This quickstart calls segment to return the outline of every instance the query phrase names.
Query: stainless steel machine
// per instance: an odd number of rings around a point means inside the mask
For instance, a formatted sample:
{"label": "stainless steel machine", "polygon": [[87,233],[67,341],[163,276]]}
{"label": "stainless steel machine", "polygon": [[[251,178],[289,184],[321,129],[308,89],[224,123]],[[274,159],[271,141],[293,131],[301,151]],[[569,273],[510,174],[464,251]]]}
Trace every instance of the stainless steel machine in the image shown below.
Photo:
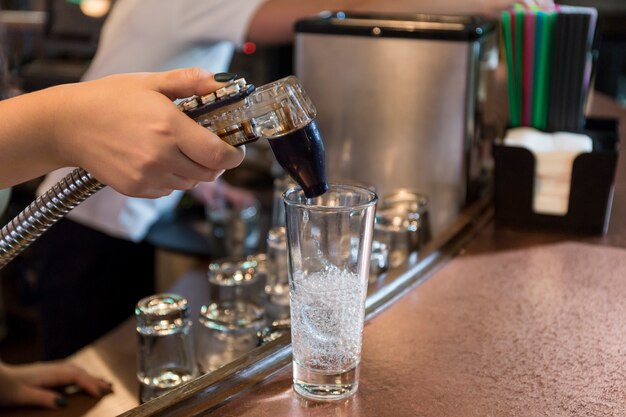
{"label": "stainless steel machine", "polygon": [[497,62],[494,22],[472,17],[427,16],[423,15],[393,16],[342,13],[338,12],[300,21],[296,25],[295,57],[296,73],[318,110],[318,125],[325,138],[327,173],[330,181],[352,181],[374,185],[381,196],[400,188],[409,188],[428,195],[431,226],[435,235],[440,232],[452,222],[474,193],[472,189],[483,173],[481,143],[482,111],[488,70],[495,68],[493,56]]}

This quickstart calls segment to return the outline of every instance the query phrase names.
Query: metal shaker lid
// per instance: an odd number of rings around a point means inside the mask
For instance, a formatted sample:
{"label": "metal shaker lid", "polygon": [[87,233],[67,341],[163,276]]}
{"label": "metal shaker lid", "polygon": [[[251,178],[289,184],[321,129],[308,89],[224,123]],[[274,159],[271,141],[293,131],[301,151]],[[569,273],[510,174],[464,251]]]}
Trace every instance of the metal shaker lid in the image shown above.
{"label": "metal shaker lid", "polygon": [[148,296],[142,299],[138,302],[135,310],[135,314],[137,322],[137,331],[142,334],[151,335],[149,334],[164,335],[174,333],[188,325],[189,311],[187,300],[180,295],[167,293]]}

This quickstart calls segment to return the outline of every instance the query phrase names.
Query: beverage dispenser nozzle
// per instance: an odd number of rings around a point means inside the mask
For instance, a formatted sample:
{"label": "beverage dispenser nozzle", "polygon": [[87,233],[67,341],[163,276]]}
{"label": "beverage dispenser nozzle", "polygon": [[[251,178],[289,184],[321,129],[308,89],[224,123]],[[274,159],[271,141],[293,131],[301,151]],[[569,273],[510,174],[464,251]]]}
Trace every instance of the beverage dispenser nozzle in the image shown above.
{"label": "beverage dispenser nozzle", "polygon": [[216,133],[221,139],[234,146],[239,146],[263,138],[267,139],[278,162],[283,168],[301,187],[308,198],[316,197],[326,192],[328,188],[326,179],[324,145],[315,120],[316,110],[313,104],[306,94],[296,77],[290,76],[257,88],[242,79],[236,80],[231,84],[205,96],[194,96],[181,101],[178,105],[180,109],[202,126]]}

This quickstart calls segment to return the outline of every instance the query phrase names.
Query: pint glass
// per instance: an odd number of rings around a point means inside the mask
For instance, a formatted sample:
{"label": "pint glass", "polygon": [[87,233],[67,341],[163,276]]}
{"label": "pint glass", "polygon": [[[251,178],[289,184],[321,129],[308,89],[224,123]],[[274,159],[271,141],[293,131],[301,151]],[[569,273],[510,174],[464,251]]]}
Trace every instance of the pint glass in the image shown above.
{"label": "pint glass", "polygon": [[360,187],[344,185],[331,185],[329,191],[318,197],[308,200],[300,188],[291,188],[284,195],[289,256],[289,279],[291,308],[294,385],[296,392],[305,397],[315,399],[340,399],[350,396],[357,391],[361,352],[364,310],[370,261],[376,199],[375,192]]}

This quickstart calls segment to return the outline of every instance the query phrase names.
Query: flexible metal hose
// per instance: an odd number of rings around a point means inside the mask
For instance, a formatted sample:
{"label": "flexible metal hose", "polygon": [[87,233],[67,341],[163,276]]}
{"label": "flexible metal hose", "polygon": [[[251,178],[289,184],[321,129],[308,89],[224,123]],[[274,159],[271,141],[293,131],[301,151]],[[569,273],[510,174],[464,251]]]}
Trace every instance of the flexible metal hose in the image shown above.
{"label": "flexible metal hose", "polygon": [[81,168],[77,168],[39,197],[0,230],[0,270],[5,266],[43,233],[67,213],[104,186],[89,173]]}

